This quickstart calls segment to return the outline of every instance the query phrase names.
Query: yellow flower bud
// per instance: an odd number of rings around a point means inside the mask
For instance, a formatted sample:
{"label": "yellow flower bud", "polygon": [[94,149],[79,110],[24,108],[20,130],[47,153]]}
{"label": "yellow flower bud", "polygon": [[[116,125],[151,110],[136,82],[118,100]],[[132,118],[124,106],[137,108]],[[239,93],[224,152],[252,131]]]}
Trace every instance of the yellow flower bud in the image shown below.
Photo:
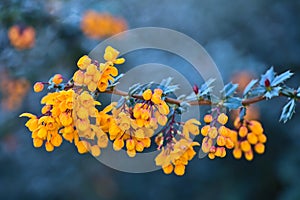
{"label": "yellow flower bud", "polygon": [[90,150],[92,155],[95,157],[98,157],[101,153],[100,148],[96,145],[92,145],[94,146],[91,146]]}
{"label": "yellow flower bud", "polygon": [[212,147],[212,144],[213,142],[211,138],[205,137],[204,139],[203,137],[202,144],[201,148],[204,153],[208,153],[209,152],[211,147]]}
{"label": "yellow flower bud", "polygon": [[142,97],[143,95],[143,99],[146,100],[150,100],[152,96],[152,92],[151,89],[148,89],[144,91]]}
{"label": "yellow flower bud", "polygon": [[38,148],[42,146],[43,142],[43,140],[39,138],[34,138],[33,141],[33,146],[36,148]]}
{"label": "yellow flower bud", "polygon": [[224,146],[226,143],[226,138],[223,136],[218,136],[217,139],[217,145],[222,146]]}
{"label": "yellow flower bud", "polygon": [[163,90],[158,88],[157,88],[155,89],[154,90],[154,94],[159,95],[157,96],[162,96],[163,92]]}
{"label": "yellow flower bud", "polygon": [[157,106],[158,110],[160,113],[160,114],[164,115],[168,115],[170,111],[169,108],[169,107],[166,102],[162,101],[161,101],[159,105]]}
{"label": "yellow flower bud", "polygon": [[209,159],[214,159],[215,158],[215,154],[213,153],[209,153],[208,155]]}
{"label": "yellow flower bud", "polygon": [[221,156],[219,157],[224,158],[226,155],[226,149],[223,147],[221,147]]}
{"label": "yellow flower bud", "polygon": [[164,173],[167,174],[171,174],[173,170],[173,168],[174,168],[172,164],[169,164],[169,165],[162,167]]}
{"label": "yellow flower bud", "polygon": [[77,149],[80,154],[83,154],[88,152],[88,143],[85,141],[79,141],[77,144]]}
{"label": "yellow flower bud", "polygon": [[49,142],[47,141],[45,144],[46,151],[48,152],[52,152],[54,150],[54,146]]}
{"label": "yellow flower bud", "polygon": [[245,151],[245,156],[246,160],[250,161],[253,160],[253,153],[251,149],[250,151],[246,152]]}
{"label": "yellow flower bud", "polygon": [[47,131],[46,127],[42,126],[39,130],[37,134],[38,137],[42,139],[45,139],[47,135]]}
{"label": "yellow flower bud", "polygon": [[237,129],[239,129],[242,124],[241,125],[241,121],[239,117],[237,117],[234,121],[234,127]]}
{"label": "yellow flower bud", "polygon": [[146,146],[146,148],[150,147],[151,143],[151,139],[149,138],[144,138],[141,140],[145,148]]}
{"label": "yellow flower bud", "polygon": [[97,135],[98,139],[97,144],[100,148],[106,148],[108,144],[108,135],[107,137],[106,133],[102,133],[104,134]]}
{"label": "yellow flower bud", "polygon": [[261,143],[257,143],[254,148],[255,148],[255,151],[259,154],[263,154],[265,150],[265,145]]}
{"label": "yellow flower bud", "polygon": [[151,98],[151,101],[155,104],[160,104],[162,100],[161,101],[161,96],[160,96],[155,93],[154,93]]}
{"label": "yellow flower bud", "polygon": [[239,136],[241,137],[245,137],[247,135],[248,131],[248,130],[245,126],[241,126],[243,127],[240,127],[239,132]]}
{"label": "yellow flower bud", "polygon": [[72,133],[63,133],[63,138],[71,143],[72,143],[72,142],[74,138],[74,134]]}
{"label": "yellow flower bud", "polygon": [[86,85],[87,85],[92,82],[93,78],[93,76],[91,75],[89,75],[85,73],[84,75],[84,79],[83,83]]}
{"label": "yellow flower bud", "polygon": [[243,141],[240,143],[242,151],[247,152],[251,150],[251,146],[249,142],[246,140],[244,141]]}
{"label": "yellow flower bud", "polygon": [[261,123],[255,120],[252,120],[250,121],[248,126],[251,131],[256,134],[259,135],[263,133],[263,129]]}
{"label": "yellow flower bud", "polygon": [[88,110],[83,107],[80,107],[77,112],[78,113],[76,113],[79,118],[82,119],[87,119],[89,117]]}
{"label": "yellow flower bud", "polygon": [[30,119],[26,122],[25,126],[28,127],[29,130],[32,131],[36,130],[38,127],[38,119],[36,118],[32,118]]}
{"label": "yellow flower bud", "polygon": [[142,152],[144,150],[144,146],[142,142],[137,142],[135,148],[136,151],[138,152]]}
{"label": "yellow flower bud", "polygon": [[88,65],[88,66],[86,70],[86,74],[88,75],[92,75],[92,77],[95,73],[96,75],[96,73],[98,70],[97,71],[97,66],[93,64],[92,64]]}
{"label": "yellow flower bud", "polygon": [[228,137],[229,133],[228,128],[226,128],[226,127],[222,125],[222,127],[221,125],[219,129],[218,130],[219,134],[225,137]]}
{"label": "yellow flower bud", "polygon": [[174,172],[176,175],[180,176],[184,175],[185,171],[185,165],[181,164],[177,164],[179,165],[175,165]]}
{"label": "yellow flower bud", "polygon": [[212,115],[208,114],[204,116],[204,122],[208,124],[212,122],[213,119]]}
{"label": "yellow flower bud", "polygon": [[46,105],[42,107],[41,112],[43,114],[44,114],[50,111],[51,109],[51,105]]}
{"label": "yellow flower bud", "polygon": [[63,82],[63,78],[61,74],[55,74],[53,77],[52,82],[56,85],[58,85]]}
{"label": "yellow flower bud", "polygon": [[206,125],[201,128],[201,133],[203,136],[207,136],[210,128],[210,125]]}
{"label": "yellow flower bud", "polygon": [[255,144],[259,141],[258,140],[257,136],[253,133],[249,133],[247,136],[247,140],[248,140],[250,144]]}
{"label": "yellow flower bud", "polygon": [[91,81],[87,86],[88,86],[88,90],[92,92],[94,92],[97,88],[97,84],[95,82]]}
{"label": "yellow flower bud", "polygon": [[211,127],[209,130],[208,135],[209,137],[214,139],[215,138],[217,137],[218,133],[217,129],[215,128],[217,127]]}
{"label": "yellow flower bud", "polygon": [[226,145],[225,143],[226,148],[231,149],[234,147],[234,143],[231,138],[226,138]]}
{"label": "yellow flower bud", "polygon": [[59,116],[59,119],[62,125],[66,127],[66,126],[70,126],[73,122],[73,119],[68,113],[64,112],[65,113],[61,113]]}
{"label": "yellow flower bud", "polygon": [[261,143],[265,143],[267,140],[267,138],[265,134],[260,134],[262,135],[258,135],[258,141]]}
{"label": "yellow flower bud", "polygon": [[136,153],[135,149],[129,150],[127,148],[127,153],[129,157],[135,157]]}
{"label": "yellow flower bud", "polygon": [[73,79],[75,83],[76,84],[80,85],[84,83],[84,72],[80,70],[78,70],[74,73],[73,78]]}
{"label": "yellow flower bud", "polygon": [[56,135],[53,135],[51,139],[51,143],[56,147],[60,146],[63,140],[62,141],[62,136],[58,134],[54,134]]}
{"label": "yellow flower bud", "polygon": [[78,119],[76,122],[76,127],[79,131],[83,132],[87,130],[90,126],[89,120],[87,119],[82,120]]}
{"label": "yellow flower bud", "polygon": [[84,70],[89,66],[87,65],[91,64],[91,59],[86,55],[83,56],[78,60],[77,65],[80,69]]}
{"label": "yellow flower bud", "polygon": [[228,116],[226,114],[222,113],[218,116],[218,118],[217,119],[220,124],[225,125],[226,124],[228,120]]}
{"label": "yellow flower bud", "polygon": [[34,92],[38,92],[37,93],[42,91],[44,88],[44,84],[41,82],[36,82],[34,85],[33,90],[34,88]]}
{"label": "yellow flower bud", "polygon": [[127,150],[131,150],[135,149],[135,141],[133,139],[130,139],[126,140],[126,146]]}
{"label": "yellow flower bud", "polygon": [[160,115],[157,120],[157,121],[161,126],[165,126],[168,120],[167,116],[163,115]]}
{"label": "yellow flower bud", "polygon": [[240,148],[236,148],[233,150],[233,154],[234,158],[239,159],[242,157],[242,152]]}
{"label": "yellow flower bud", "polygon": [[114,139],[113,145],[113,149],[116,151],[120,151],[124,146],[124,140],[122,139],[116,139],[115,141]]}

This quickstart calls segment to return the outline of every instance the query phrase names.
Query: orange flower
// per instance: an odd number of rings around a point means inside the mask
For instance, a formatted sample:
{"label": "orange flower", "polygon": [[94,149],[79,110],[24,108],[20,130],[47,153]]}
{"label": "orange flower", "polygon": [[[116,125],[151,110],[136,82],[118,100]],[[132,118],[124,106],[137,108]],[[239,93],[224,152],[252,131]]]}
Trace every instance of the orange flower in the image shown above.
{"label": "orange flower", "polygon": [[33,27],[23,27],[16,25],[14,25],[9,29],[8,34],[9,39],[12,45],[19,50],[28,49],[28,48],[32,48],[35,42],[35,31]]}
{"label": "orange flower", "polygon": [[89,10],[84,15],[81,22],[81,28],[84,34],[91,38],[95,39],[99,39],[103,38],[108,37],[121,32],[127,30],[127,25],[126,21],[122,18],[117,18],[113,16],[108,13],[99,13],[95,11]]}
{"label": "orange flower", "polygon": [[34,85],[33,90],[34,88],[34,92],[38,92],[37,93],[42,91],[44,88],[44,84],[41,82],[36,82]]}
{"label": "orange flower", "polygon": [[22,103],[24,98],[28,91],[30,87],[29,81],[23,78],[13,78],[5,71],[0,73],[0,92],[2,97],[1,101],[2,105],[3,108],[9,110],[14,110],[19,108],[19,107]]}

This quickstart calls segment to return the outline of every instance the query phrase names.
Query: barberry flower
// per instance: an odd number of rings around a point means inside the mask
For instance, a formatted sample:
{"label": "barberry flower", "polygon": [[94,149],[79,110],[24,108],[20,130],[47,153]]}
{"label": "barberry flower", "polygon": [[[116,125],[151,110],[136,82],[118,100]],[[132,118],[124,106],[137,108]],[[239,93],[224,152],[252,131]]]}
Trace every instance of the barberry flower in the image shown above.
{"label": "barberry flower", "polygon": [[33,90],[34,88],[34,92],[38,92],[36,93],[43,91],[44,87],[44,84],[41,82],[36,82],[34,85]]}
{"label": "barberry flower", "polygon": [[56,85],[58,85],[62,83],[63,82],[63,78],[61,74],[55,74],[52,79],[52,82]]}
{"label": "barberry flower", "polygon": [[137,124],[136,120],[131,117],[130,110],[125,104],[124,107],[118,108],[119,109],[110,107],[109,109],[112,109],[112,118],[110,118],[109,133],[110,139],[114,141],[113,143],[113,147],[115,151],[119,151],[126,146],[126,150],[129,157],[134,157],[136,154],[136,152],[142,152],[146,148],[150,147],[151,143],[151,138],[154,133],[154,130],[158,127],[154,127],[150,124],[146,127],[142,127]]}
{"label": "barberry flower", "polygon": [[105,50],[104,57],[104,59],[108,62],[110,62],[114,64],[122,64],[126,61],[125,60],[124,58],[118,58],[120,52],[110,46],[107,46]]}
{"label": "barberry flower", "polygon": [[168,115],[170,111],[169,107],[165,101],[162,98],[163,91],[160,89],[154,89],[153,93],[151,89],[147,89],[142,94],[144,101],[140,103],[135,104],[134,108],[133,109],[133,117],[135,118],[136,124],[140,127],[149,127],[149,126],[158,128],[157,127],[157,123],[163,126],[166,125],[166,124],[168,120],[167,115]]}
{"label": "barberry flower", "polygon": [[211,159],[218,157],[222,158],[226,156],[226,148],[231,150],[234,146],[236,132],[231,130],[223,125],[227,124],[228,119],[227,115],[224,113],[220,113],[215,117],[214,118],[212,114],[205,115],[204,117],[204,121],[205,121],[207,125],[203,126],[201,129],[201,133],[204,137],[202,141],[202,143],[201,148],[204,153],[208,153],[208,157]]}
{"label": "barberry flower", "polygon": [[242,153],[244,153],[245,158],[250,161],[254,158],[254,154],[253,153],[254,151],[259,154],[260,154],[264,153],[265,149],[265,147],[264,143],[266,142],[267,138],[265,134],[263,133],[263,129],[261,123],[255,120],[249,120],[251,121],[245,120],[241,121],[238,117],[234,123],[236,130],[237,128],[238,134],[235,140],[237,141],[234,146],[233,156],[237,159],[239,159],[242,157]]}
{"label": "barberry flower", "polygon": [[114,77],[118,76],[118,69],[112,64],[120,64],[124,63],[125,59],[121,58],[117,58],[119,54],[119,52],[111,47],[109,45],[105,50],[105,58],[108,62],[98,64],[98,62],[94,61],[86,55],[80,58],[77,63],[79,70],[76,71],[73,76],[74,84],[77,86],[86,86],[89,91],[93,92],[98,89],[100,92],[104,92],[107,88],[110,82],[114,82]]}
{"label": "barberry flower", "polygon": [[195,146],[199,146],[199,142],[194,142],[189,139],[183,138],[179,140],[174,139],[172,143],[168,143],[165,147],[162,147],[161,152],[156,156],[155,161],[157,166],[161,166],[165,174],[170,174],[173,170],[176,175],[180,176],[184,175],[185,171],[185,168],[188,163],[188,161],[192,160],[196,153],[193,148]]}

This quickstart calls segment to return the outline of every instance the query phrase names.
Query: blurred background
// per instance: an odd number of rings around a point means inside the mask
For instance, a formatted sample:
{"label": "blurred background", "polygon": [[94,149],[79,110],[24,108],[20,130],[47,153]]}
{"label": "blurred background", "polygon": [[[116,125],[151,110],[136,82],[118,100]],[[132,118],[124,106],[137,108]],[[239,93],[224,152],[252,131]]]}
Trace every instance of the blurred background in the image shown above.
{"label": "blurred background", "polygon": [[[254,161],[236,160],[230,154],[223,159],[210,160],[206,158],[200,160],[196,158],[188,165],[185,176],[165,175],[161,170],[144,174],[130,174],[116,171],[100,163],[90,155],[79,155],[74,145],[64,142],[62,146],[51,153],[33,147],[30,133],[23,124],[27,120],[18,118],[19,114],[26,111],[38,113],[41,107],[39,100],[45,93],[34,94],[32,87],[35,81],[47,81],[54,73],[60,73],[67,77],[71,77],[76,68],[76,62],[80,56],[89,52],[102,40],[114,34],[127,29],[149,26],[165,27],[179,31],[191,37],[203,45],[216,63],[225,82],[232,80],[245,85],[252,78],[258,77],[272,65],[278,73],[289,69],[296,74],[288,83],[292,87],[298,87],[300,82],[300,1],[296,0],[283,1],[275,0],[231,1],[205,0],[201,1],[195,0],[155,0],[149,1],[129,0],[125,1],[93,0],[80,1],[72,0],[0,0],[0,95],[1,100],[0,121],[0,199],[166,199],[284,199],[300,199],[300,140],[299,111],[292,120],[285,124],[278,123],[281,109],[287,100],[279,98],[260,103],[251,108],[250,117],[261,120],[268,138],[265,155],[255,155]],[[179,68],[183,66],[183,61],[169,54],[150,51],[129,55],[122,71],[143,62],[156,62]],[[96,17],[101,23],[101,31],[92,21]],[[100,13],[88,12],[90,10]]]}

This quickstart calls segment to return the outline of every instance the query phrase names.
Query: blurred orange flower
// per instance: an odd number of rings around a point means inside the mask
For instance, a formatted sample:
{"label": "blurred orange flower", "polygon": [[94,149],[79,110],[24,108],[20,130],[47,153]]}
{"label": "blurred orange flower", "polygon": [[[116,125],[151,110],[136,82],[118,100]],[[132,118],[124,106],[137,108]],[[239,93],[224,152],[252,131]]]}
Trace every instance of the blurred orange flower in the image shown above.
{"label": "blurred orange flower", "polygon": [[30,87],[30,85],[29,81],[23,78],[19,78],[19,79],[9,77],[8,73],[6,72],[2,72],[0,78],[0,92],[2,96],[1,101],[2,107],[8,110],[14,110],[18,108],[22,103],[22,102]]}
{"label": "blurred orange flower", "polygon": [[95,11],[89,10],[84,15],[81,22],[81,28],[84,34],[89,37],[95,39],[99,39],[103,38],[108,37],[121,32],[127,30],[127,23],[123,18],[115,17],[108,13],[99,13]]}
{"label": "blurred orange flower", "polygon": [[21,50],[31,48],[34,46],[35,40],[35,32],[34,28],[30,26],[26,27],[24,27],[17,25],[15,25],[11,27],[8,32],[8,35],[10,42],[16,49]]}

